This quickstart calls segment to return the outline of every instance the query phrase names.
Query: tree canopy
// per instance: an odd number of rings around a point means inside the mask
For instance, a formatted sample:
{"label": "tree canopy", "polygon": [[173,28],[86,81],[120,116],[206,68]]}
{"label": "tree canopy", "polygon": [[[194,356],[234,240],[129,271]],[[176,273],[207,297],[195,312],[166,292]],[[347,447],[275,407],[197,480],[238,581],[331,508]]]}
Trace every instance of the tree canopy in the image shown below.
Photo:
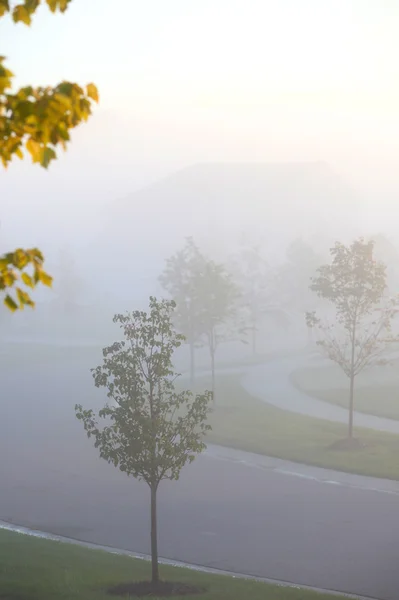
{"label": "tree canopy", "polygon": [[[14,157],[22,159],[29,155],[33,162],[46,169],[57,156],[58,147],[66,150],[71,130],[88,119],[92,112],[93,103],[98,102],[99,98],[96,86],[92,82],[83,87],[74,82],[63,81],[54,87],[29,85],[12,92],[13,73],[6,65],[6,58],[0,55],[0,160],[6,169]],[[28,291],[38,284],[51,285],[52,279],[43,269],[44,256],[38,248],[26,249],[19,248],[0,256],[0,291],[5,293],[4,303],[12,310],[23,308],[26,305],[35,306]],[[0,18],[10,15],[15,23],[31,24],[33,16],[41,4],[41,0],[26,0],[12,4],[9,0],[0,0]],[[72,0],[45,0],[51,12],[65,12]],[[26,271],[30,267],[34,268],[32,274]]]}
{"label": "tree canopy", "polygon": [[307,313],[307,323],[321,334],[321,338],[317,342],[329,359],[336,363],[350,380],[349,401],[349,415],[348,438],[353,437],[354,390],[355,378],[363,370],[371,365],[385,362],[382,355],[390,343],[398,340],[391,332],[391,322],[398,312],[398,299],[386,297],[386,266],[383,262],[375,260],[373,253],[374,241],[366,242],[361,238],[356,240],[348,247],[338,241],[330,251],[332,262],[319,267],[310,287],[317,295],[332,304],[335,313],[333,322],[323,321],[316,316],[315,312]]}

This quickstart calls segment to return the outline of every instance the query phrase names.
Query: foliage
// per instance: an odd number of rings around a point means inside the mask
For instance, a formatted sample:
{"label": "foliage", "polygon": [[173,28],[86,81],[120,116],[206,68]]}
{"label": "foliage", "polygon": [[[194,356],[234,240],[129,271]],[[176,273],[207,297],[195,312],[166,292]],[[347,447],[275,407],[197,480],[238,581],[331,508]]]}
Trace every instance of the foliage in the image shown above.
{"label": "foliage", "polygon": [[[4,301],[5,305],[12,311],[25,308],[24,306],[33,306],[34,304],[30,296],[26,291],[22,289],[21,285],[27,286],[29,289],[33,289],[39,282],[47,286],[51,286],[52,278],[43,270],[43,256],[39,249],[34,248],[28,250],[18,249],[13,252],[0,256],[0,291],[9,291],[6,295]],[[16,291],[13,297],[11,290]],[[28,272],[30,266],[31,273]]]}
{"label": "foliage", "polygon": [[[54,87],[38,87],[26,86],[14,92],[11,91],[13,74],[5,65],[5,58],[0,56],[0,159],[5,168],[11,162],[14,156],[24,159],[24,147],[34,162],[45,168],[57,157],[56,150],[59,146],[65,150],[70,139],[70,131],[77,126],[88,119],[91,114],[93,102],[99,102],[97,87],[91,83],[84,88],[75,83],[63,81]],[[52,279],[42,270],[43,256],[39,250],[23,250],[19,249],[0,257],[3,267],[6,271],[2,279],[3,291],[14,285],[16,272],[21,271],[19,280],[29,288],[33,287],[22,271],[27,261],[40,271],[41,277],[35,283],[41,282],[49,285]],[[0,0],[0,19],[10,12],[15,23],[23,23],[29,26],[33,15],[41,4],[40,0],[25,0],[12,6],[9,0]],[[28,292],[17,287],[17,302],[6,294],[5,304],[13,311],[26,305],[35,306]],[[46,4],[52,12],[65,12],[71,0],[46,0]],[[23,256],[23,260],[14,258]],[[9,271],[15,275],[9,276]]]}
{"label": "foliage", "polygon": [[103,364],[92,370],[95,386],[106,388],[108,397],[112,402],[99,411],[98,416],[108,423],[100,428],[93,410],[84,410],[80,404],[75,407],[77,418],[83,422],[88,437],[93,436],[101,457],[127,474],[147,483],[151,490],[153,580],[158,579],[158,564],[156,530],[156,493],[160,482],[164,479],[176,480],[185,464],[194,460],[196,454],[204,449],[203,437],[210,427],[206,422],[211,392],[194,395],[188,390],[176,392],[174,383],[177,375],[173,370],[172,355],[185,339],[172,328],[172,315],[176,303],[169,301],[158,301],[151,296],[149,312],[136,311],[132,313],[114,315],[114,322],[120,324],[125,339],[103,349]]}
{"label": "foliage", "polygon": [[317,252],[306,242],[301,239],[297,239],[288,247],[286,255],[286,263],[280,268],[277,279],[277,283],[280,294],[280,302],[282,306],[291,307],[302,312],[306,312],[315,308],[315,300],[309,289],[309,281],[320,263],[321,259]]}
{"label": "foliage", "polygon": [[312,280],[311,289],[321,297],[333,304],[335,312],[335,320],[332,324],[322,320],[314,313],[307,313],[307,324],[319,331],[322,337],[317,342],[327,356],[341,368],[350,380],[349,415],[349,437],[352,437],[353,419],[353,394],[355,377],[365,368],[382,362],[382,355],[389,342],[396,341],[391,332],[391,322],[398,311],[398,298],[384,298],[386,287],[386,266],[381,262],[374,260],[373,253],[374,242],[357,239],[349,247],[337,242],[331,250],[332,262],[319,268],[317,277]]}
{"label": "foliage", "polygon": [[238,284],[240,291],[239,305],[246,325],[245,330],[250,332],[253,355],[257,350],[257,334],[263,319],[266,315],[273,316],[279,323],[286,325],[288,321],[285,311],[280,308],[278,301],[278,291],[275,273],[264,256],[260,244],[249,241],[244,238],[241,244],[239,253],[232,257],[232,264],[231,269]]}
{"label": "foliage", "polygon": [[207,258],[202,269],[197,275],[195,284],[199,301],[199,315],[200,329],[209,349],[211,360],[212,385],[213,398],[215,402],[215,356],[218,347],[221,343],[240,339],[245,329],[237,320],[237,303],[239,296],[239,290],[232,278],[231,274],[227,272],[225,266]]}
{"label": "foliage", "polygon": [[199,340],[201,335],[200,312],[200,300],[196,283],[197,278],[203,267],[205,260],[192,238],[187,238],[184,247],[168,259],[167,259],[165,268],[159,279],[162,286],[169,294],[176,304],[176,309],[174,313],[175,323],[178,330],[182,332],[186,340],[190,347],[190,359],[191,383],[194,383],[195,373],[195,362],[194,351],[195,345]]}

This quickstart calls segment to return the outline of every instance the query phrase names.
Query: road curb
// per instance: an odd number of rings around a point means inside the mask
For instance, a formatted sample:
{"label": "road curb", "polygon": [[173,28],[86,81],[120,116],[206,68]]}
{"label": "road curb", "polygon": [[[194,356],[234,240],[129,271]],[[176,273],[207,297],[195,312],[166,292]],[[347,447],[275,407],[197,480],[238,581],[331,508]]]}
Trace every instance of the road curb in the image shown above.
{"label": "road curb", "polygon": [[[228,576],[234,578],[261,582],[288,588],[308,590],[322,594],[326,594],[334,596],[356,600],[381,600],[371,596],[365,596],[353,594],[335,590],[331,590],[310,586],[269,578],[262,577],[230,571],[207,567],[164,558],[159,559],[160,564],[166,565],[179,568],[184,568],[204,573],[217,575]],[[10,523],[4,521],[0,521],[0,530],[5,530],[46,540],[70,544],[94,550],[99,550],[114,554],[125,556],[141,560],[150,561],[151,559],[150,555],[130,551],[112,547],[79,540],[45,532]]]}

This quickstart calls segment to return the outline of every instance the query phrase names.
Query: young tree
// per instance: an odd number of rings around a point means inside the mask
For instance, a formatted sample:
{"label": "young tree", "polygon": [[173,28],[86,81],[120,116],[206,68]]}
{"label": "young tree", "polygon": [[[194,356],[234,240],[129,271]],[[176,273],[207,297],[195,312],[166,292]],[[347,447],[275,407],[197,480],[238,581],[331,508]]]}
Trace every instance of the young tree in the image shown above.
{"label": "young tree", "polygon": [[[84,89],[75,83],[64,81],[54,87],[38,87],[26,86],[14,92],[11,91],[13,74],[5,65],[5,58],[0,56],[0,162],[6,167],[12,161],[13,157],[24,158],[24,147],[34,162],[47,169],[52,160],[57,159],[56,150],[59,146],[65,149],[70,139],[70,131],[91,116],[93,102],[98,102],[98,92],[94,84],[90,83]],[[0,291],[5,293],[4,303],[11,311],[35,305],[28,292],[39,283],[50,286],[52,279],[43,269],[44,258],[39,249],[19,249],[0,255]],[[13,3],[8,0],[0,0],[0,19],[11,12],[14,23],[23,23],[29,26],[33,15],[41,4],[41,0],[23,0]],[[44,0],[52,12],[65,12],[71,0]]]}
{"label": "young tree", "polygon": [[237,302],[239,295],[239,291],[232,278],[223,265],[216,263],[212,260],[206,259],[202,269],[197,275],[195,283],[196,294],[198,298],[200,330],[210,351],[213,401],[215,405],[215,358],[217,349],[220,343],[236,340],[240,335],[242,329],[237,322]]}
{"label": "young tree", "polygon": [[382,354],[387,348],[388,343],[394,341],[391,331],[391,323],[397,311],[397,298],[389,299],[384,297],[386,286],[386,268],[384,264],[373,259],[373,241],[365,242],[362,238],[354,241],[349,247],[337,242],[331,250],[332,263],[321,266],[318,270],[318,274],[312,281],[310,289],[334,305],[335,319],[332,325],[319,319],[315,312],[307,314],[307,323],[321,334],[321,338],[317,342],[329,359],[339,365],[349,379],[350,384],[349,395],[349,414],[348,437],[353,438],[354,390],[356,376],[367,367],[382,361]]}
{"label": "young tree", "polygon": [[195,456],[205,448],[203,437],[210,428],[206,421],[211,392],[194,395],[189,391],[176,392],[174,384],[177,375],[173,370],[172,359],[174,351],[184,340],[182,335],[175,333],[172,326],[172,317],[175,303],[170,301],[158,301],[152,296],[148,313],[138,311],[124,315],[118,314],[113,319],[122,329],[125,339],[103,349],[103,364],[92,370],[95,386],[106,388],[112,402],[99,411],[98,416],[109,421],[101,428],[92,410],[84,410],[80,404],[75,407],[77,418],[82,421],[89,437],[93,436],[101,457],[127,474],[147,483],[151,493],[151,535],[152,581],[155,585],[159,582],[157,538],[157,492],[159,484],[164,479],[177,480],[184,465],[194,460]]}
{"label": "young tree", "polygon": [[176,304],[176,310],[174,314],[177,329],[182,332],[189,346],[190,354],[190,381],[193,386],[195,379],[195,345],[198,341],[201,333],[200,329],[199,312],[200,307],[199,302],[198,291],[196,287],[196,282],[198,275],[203,267],[205,260],[192,238],[187,238],[184,247],[174,255],[167,259],[165,269],[159,278],[162,286],[170,295]]}

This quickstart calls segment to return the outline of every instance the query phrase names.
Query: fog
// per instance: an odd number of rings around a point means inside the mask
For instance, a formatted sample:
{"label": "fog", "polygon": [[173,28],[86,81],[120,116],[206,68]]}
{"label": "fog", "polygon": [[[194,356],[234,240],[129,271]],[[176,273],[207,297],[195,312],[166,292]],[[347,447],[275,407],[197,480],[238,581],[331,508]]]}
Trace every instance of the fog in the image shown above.
{"label": "fog", "polygon": [[[160,485],[159,514],[159,554],[166,559],[383,600],[396,600],[399,583],[396,562],[399,543],[398,493],[399,377],[397,368],[399,324],[396,307],[374,338],[369,333],[399,289],[399,76],[398,57],[399,4],[393,0],[190,0],[118,0],[74,0],[64,15],[53,15],[42,6],[29,29],[0,18],[0,41],[17,86],[33,84],[53,85],[64,79],[98,85],[101,100],[88,121],[73,131],[68,149],[46,170],[16,158],[1,174],[0,217],[0,254],[18,247],[38,247],[44,252],[46,270],[55,278],[51,289],[40,285],[31,292],[37,306],[13,313],[0,305],[0,366],[3,407],[0,436],[1,473],[4,491],[0,500],[0,521],[77,539],[146,554],[150,552],[147,488],[101,460],[74,413],[75,403],[98,410],[107,402],[106,392],[95,387],[90,370],[103,362],[102,347],[121,339],[121,329],[112,321],[115,314],[148,309],[149,296],[177,300],[160,278],[170,260],[193,239],[206,266],[216,263],[237,291],[217,324],[215,405],[210,417],[213,429],[206,452],[182,472],[181,480]],[[333,300],[309,289],[322,265],[331,264],[335,242],[349,246],[360,238],[374,243],[371,271],[380,260],[386,266],[386,285],[362,323],[364,337],[353,343],[353,352],[360,355],[352,404],[354,425],[353,445],[345,445],[350,411],[350,376],[342,365],[350,359],[350,338]],[[180,384],[196,391],[212,386],[209,333],[201,322],[200,333],[177,349],[173,358]],[[332,324],[339,343],[326,352],[320,341],[332,339],[324,324]],[[306,326],[305,314],[315,312],[326,329]],[[195,302],[210,300],[199,283]],[[189,294],[186,287],[179,297],[183,306]],[[195,383],[189,379],[195,355]],[[371,357],[362,371],[366,349]]]}

